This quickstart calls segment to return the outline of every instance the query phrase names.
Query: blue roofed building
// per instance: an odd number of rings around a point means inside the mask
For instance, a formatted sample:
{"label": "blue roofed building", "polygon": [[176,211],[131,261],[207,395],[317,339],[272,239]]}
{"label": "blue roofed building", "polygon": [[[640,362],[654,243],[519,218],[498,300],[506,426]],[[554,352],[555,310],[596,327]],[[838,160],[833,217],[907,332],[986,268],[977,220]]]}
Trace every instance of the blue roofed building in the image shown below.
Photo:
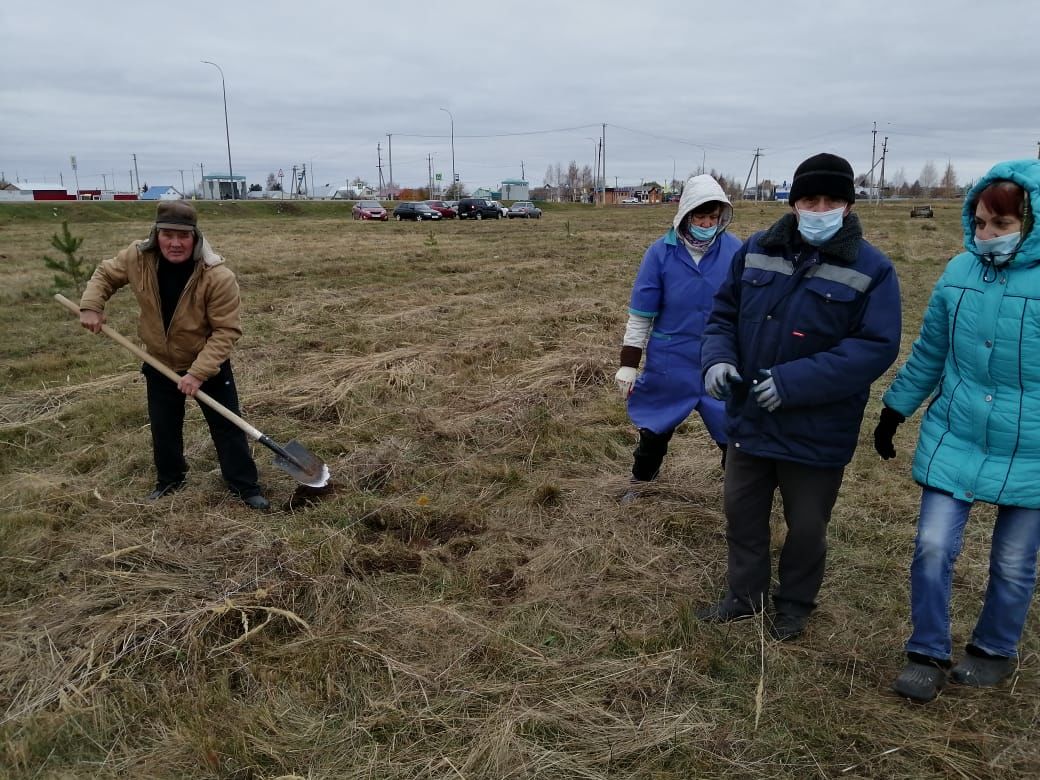
{"label": "blue roofed building", "polygon": [[161,185],[159,186],[149,187],[146,191],[140,194],[139,199],[148,201],[159,200],[179,200],[183,198],[182,194],[171,185]]}

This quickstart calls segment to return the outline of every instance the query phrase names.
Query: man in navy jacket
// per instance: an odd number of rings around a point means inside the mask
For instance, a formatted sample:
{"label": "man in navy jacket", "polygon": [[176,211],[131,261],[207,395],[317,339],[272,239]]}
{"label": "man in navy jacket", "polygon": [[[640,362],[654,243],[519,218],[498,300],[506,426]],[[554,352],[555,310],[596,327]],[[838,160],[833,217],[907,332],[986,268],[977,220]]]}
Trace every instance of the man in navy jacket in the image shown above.
{"label": "man in navy jacket", "polygon": [[750,617],[764,610],[771,579],[769,522],[775,489],[781,490],[787,534],[780,557],[770,633],[778,641],[800,636],[814,607],[824,573],[827,527],[846,467],[853,456],[870,386],[897,359],[901,332],[901,296],[894,268],[886,256],[864,240],[860,221],[851,211],[855,196],[852,167],[841,157],[821,153],[804,161],[795,171],[789,201],[792,209],[768,229],[750,237],[735,255],[729,275],[720,288],[702,342],[701,362],[708,394],[727,400],[729,446],[724,491],[728,552],[728,591],[721,601],[697,613],[703,621],[728,622]]}

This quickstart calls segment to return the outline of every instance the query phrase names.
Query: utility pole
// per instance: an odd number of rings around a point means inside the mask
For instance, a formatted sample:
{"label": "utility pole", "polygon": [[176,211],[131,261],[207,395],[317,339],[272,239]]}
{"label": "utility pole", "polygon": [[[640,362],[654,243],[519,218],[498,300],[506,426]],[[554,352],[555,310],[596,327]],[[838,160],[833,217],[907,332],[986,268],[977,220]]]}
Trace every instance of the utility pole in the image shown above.
{"label": "utility pole", "polygon": [[602,193],[603,187],[603,164],[601,158],[603,155],[603,139],[599,138],[599,143],[596,147],[596,185],[593,190],[592,202],[603,204],[603,199]]}
{"label": "utility pole", "polygon": [[[108,190],[107,183],[107,175],[104,173],[102,173],[103,183],[103,191],[107,191]],[[1,179],[3,177],[1,176],[0,176]]]}
{"label": "utility pole", "polygon": [[292,167],[292,181],[290,193],[291,197],[295,194],[295,190],[297,186],[297,178],[296,174],[297,166],[294,164]]}
{"label": "utility pole", "polygon": [[184,169],[178,169],[180,174],[182,187],[181,192],[182,199],[186,195],[185,191],[184,174]]}
{"label": "utility pole", "polygon": [[203,163],[199,162],[200,173],[199,186],[202,191],[202,199],[205,199],[205,186],[204,188],[205,180]]}
{"label": "utility pole", "polygon": [[883,142],[881,162],[881,167],[880,178],[877,197],[880,205],[885,178],[885,165],[887,154],[887,143],[888,137],[886,136]]}
{"label": "utility pole", "polygon": [[[756,171],[758,164],[758,159],[760,155],[760,148],[756,148],[753,160],[749,169],[749,172],[746,178],[745,184],[740,197],[743,198],[751,178],[752,173]],[[757,173],[756,176],[756,200],[758,199]]]}
{"label": "utility pole", "polygon": [[[602,165],[601,172],[603,184],[603,188],[601,201],[604,205],[606,202],[605,191],[607,178],[606,169],[606,151],[605,133],[606,123],[602,123],[601,135],[602,137]],[[616,181],[615,190],[615,194],[616,196],[617,185]]]}
{"label": "utility pole", "polygon": [[755,149],[755,200],[758,201],[761,193],[759,190],[760,188],[758,185],[758,158],[762,156],[762,149]]}
{"label": "utility pole", "polygon": [[387,134],[388,142],[388,152],[389,174],[389,200],[395,200],[395,194],[393,190],[394,186],[394,180],[392,168],[392,134]]}
{"label": "utility pole", "polygon": [[140,180],[139,176],[136,155],[135,152],[132,156],[134,165],[134,170],[136,181],[136,189],[139,194],[141,191],[140,184]]}
{"label": "utility pole", "polygon": [[377,164],[379,184],[378,185],[380,197],[385,197],[387,193],[385,191],[385,184],[382,167],[381,156],[381,145],[377,143]]}
{"label": "utility pole", "polygon": [[876,120],[873,124],[872,137],[872,153],[869,183],[871,197],[873,197],[874,183],[874,170],[876,163],[876,141],[877,127]]}
{"label": "utility pole", "polygon": [[521,160],[521,179],[526,181],[525,176],[525,171],[524,162],[525,161]]}
{"label": "utility pole", "polygon": [[433,198],[433,183],[432,160],[432,154],[428,154],[428,197]]}

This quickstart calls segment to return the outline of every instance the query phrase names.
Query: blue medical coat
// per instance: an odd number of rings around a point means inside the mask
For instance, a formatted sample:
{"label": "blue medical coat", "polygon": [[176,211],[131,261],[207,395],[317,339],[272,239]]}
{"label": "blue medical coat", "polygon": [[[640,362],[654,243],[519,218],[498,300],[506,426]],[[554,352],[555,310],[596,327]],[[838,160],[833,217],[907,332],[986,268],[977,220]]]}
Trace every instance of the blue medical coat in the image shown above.
{"label": "blue medical coat", "polygon": [[630,313],[653,319],[653,328],[646,348],[644,369],[637,381],[628,401],[629,416],[635,425],[659,433],[673,430],[686,419],[694,409],[698,410],[715,441],[726,443],[724,405],[705,394],[700,366],[701,336],[711,311],[714,294],[728,274],[732,257],[741,245],[741,241],[724,232],[696,265],[673,229],[651,245],[645,254],[635,281],[630,302]]}

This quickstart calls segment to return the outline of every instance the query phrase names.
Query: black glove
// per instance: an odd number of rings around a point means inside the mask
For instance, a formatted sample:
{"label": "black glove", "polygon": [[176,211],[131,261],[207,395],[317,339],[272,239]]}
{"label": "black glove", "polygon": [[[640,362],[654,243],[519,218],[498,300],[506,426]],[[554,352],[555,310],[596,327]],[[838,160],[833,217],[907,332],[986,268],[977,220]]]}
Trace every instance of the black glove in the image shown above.
{"label": "black glove", "polygon": [[897,427],[905,421],[905,416],[885,405],[880,415],[880,419],[874,431],[874,448],[883,459],[887,460],[895,457],[896,453],[893,440]]}

